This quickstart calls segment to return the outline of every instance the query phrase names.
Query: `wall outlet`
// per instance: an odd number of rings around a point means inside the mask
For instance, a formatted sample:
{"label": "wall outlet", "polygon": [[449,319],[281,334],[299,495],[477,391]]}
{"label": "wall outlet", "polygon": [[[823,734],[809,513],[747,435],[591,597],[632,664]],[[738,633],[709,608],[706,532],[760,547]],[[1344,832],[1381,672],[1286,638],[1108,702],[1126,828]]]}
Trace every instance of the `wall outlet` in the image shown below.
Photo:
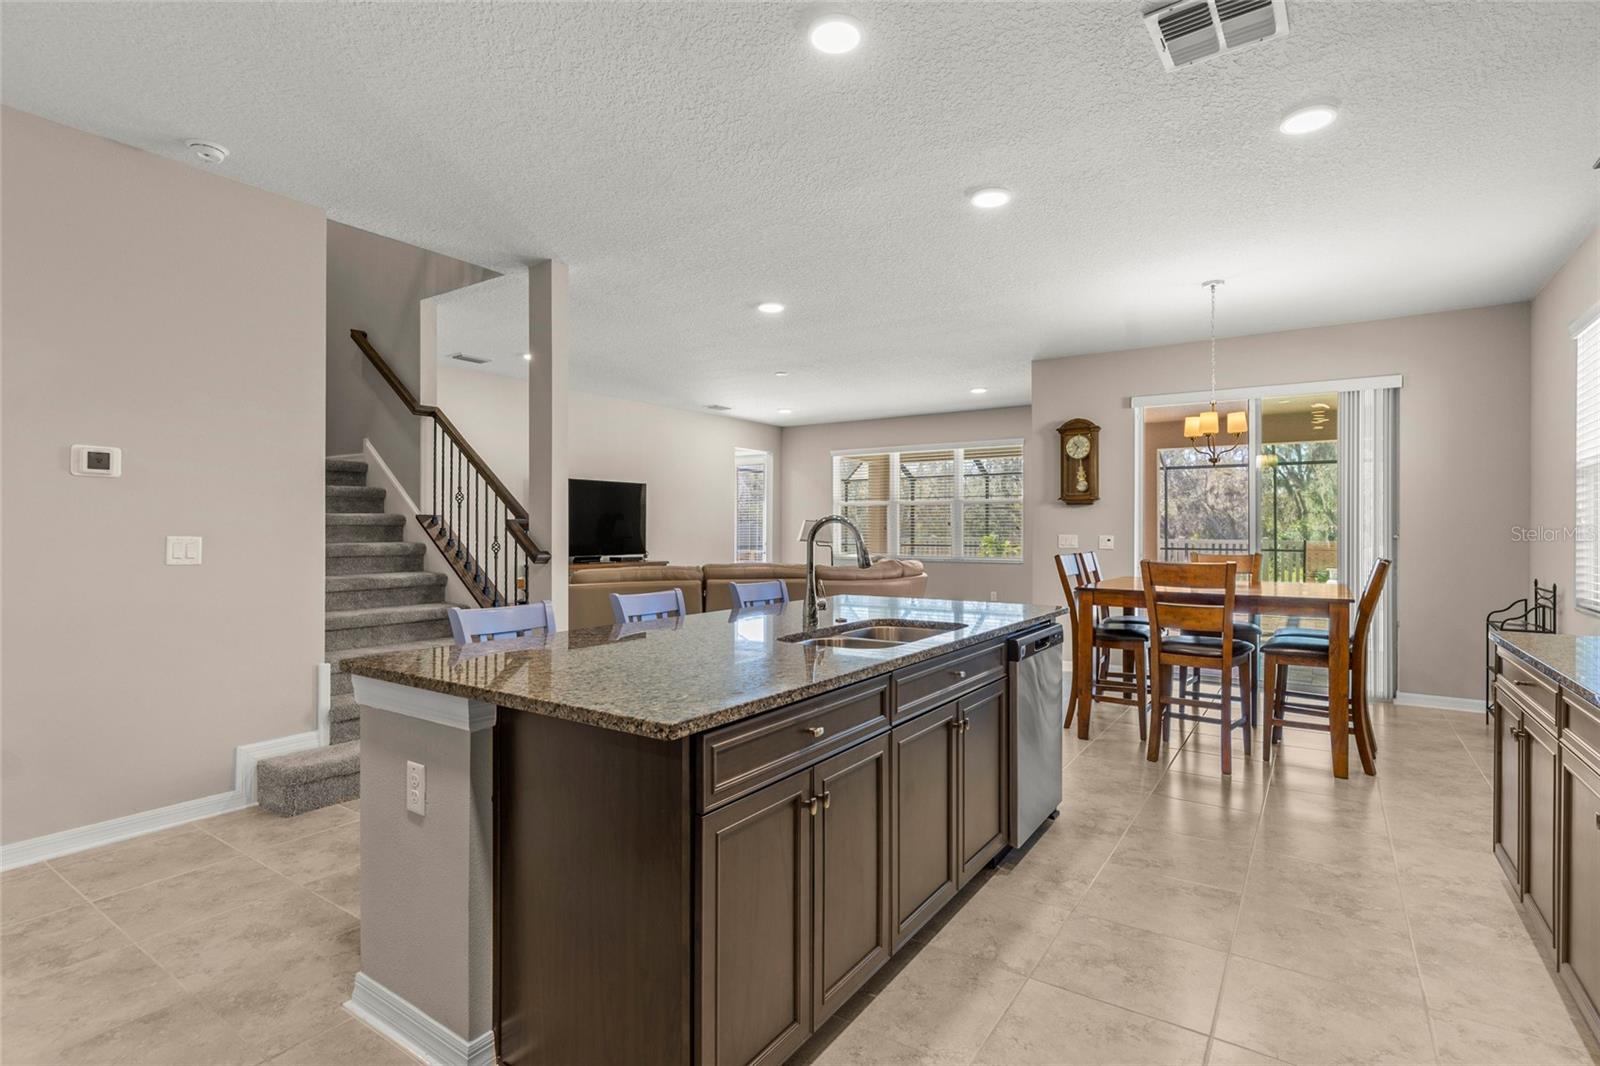
{"label": "wall outlet", "polygon": [[425,766],[419,763],[408,761],[406,765],[406,811],[421,816],[425,816],[426,799]]}
{"label": "wall outlet", "polygon": [[989,596],[990,601],[993,602],[998,600],[998,596],[997,591],[991,589]]}
{"label": "wall outlet", "polygon": [[1114,535],[1106,534],[1101,534],[1099,537],[1099,549],[1104,550],[1115,550],[1115,539]]}
{"label": "wall outlet", "polygon": [[198,536],[167,536],[166,541],[166,565],[200,565],[202,561],[202,538]]}
{"label": "wall outlet", "polygon": [[1079,548],[1079,536],[1076,534],[1062,533],[1057,536],[1057,544],[1058,550],[1075,550]]}

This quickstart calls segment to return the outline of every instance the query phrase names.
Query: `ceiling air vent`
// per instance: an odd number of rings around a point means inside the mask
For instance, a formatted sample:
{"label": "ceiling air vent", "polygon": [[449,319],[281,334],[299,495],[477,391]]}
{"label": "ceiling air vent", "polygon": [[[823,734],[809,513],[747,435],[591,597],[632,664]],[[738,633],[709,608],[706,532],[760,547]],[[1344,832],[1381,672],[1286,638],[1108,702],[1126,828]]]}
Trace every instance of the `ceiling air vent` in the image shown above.
{"label": "ceiling air vent", "polygon": [[483,365],[489,363],[490,359],[472,356],[464,353],[455,353],[448,357],[454,360],[476,365]]}
{"label": "ceiling air vent", "polygon": [[1148,11],[1144,18],[1165,68],[1171,70],[1284,35],[1288,30],[1284,0],[1180,0]]}
{"label": "ceiling air vent", "polygon": [[730,406],[713,403],[704,405],[704,409],[719,412],[732,410]]}

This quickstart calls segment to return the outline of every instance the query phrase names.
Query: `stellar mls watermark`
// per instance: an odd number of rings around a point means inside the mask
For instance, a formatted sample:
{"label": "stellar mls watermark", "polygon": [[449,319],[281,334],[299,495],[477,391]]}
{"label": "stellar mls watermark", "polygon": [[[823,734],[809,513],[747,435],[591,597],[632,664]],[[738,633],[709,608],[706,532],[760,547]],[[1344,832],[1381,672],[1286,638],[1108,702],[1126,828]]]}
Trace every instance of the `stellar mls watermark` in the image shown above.
{"label": "stellar mls watermark", "polygon": [[1593,542],[1597,540],[1597,531],[1595,527],[1578,525],[1558,526],[1511,526],[1512,541],[1522,543]]}

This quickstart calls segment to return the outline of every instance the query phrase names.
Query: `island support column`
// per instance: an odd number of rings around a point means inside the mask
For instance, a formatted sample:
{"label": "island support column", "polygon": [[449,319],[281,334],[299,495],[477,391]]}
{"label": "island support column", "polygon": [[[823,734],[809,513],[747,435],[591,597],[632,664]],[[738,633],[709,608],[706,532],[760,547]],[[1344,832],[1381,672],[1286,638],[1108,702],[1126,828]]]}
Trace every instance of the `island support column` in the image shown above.
{"label": "island support column", "polygon": [[568,273],[566,263],[547,260],[530,264],[529,287],[529,445],[527,504],[531,536],[552,555],[548,564],[529,564],[529,601],[551,600],[561,630],[567,629],[568,540],[568,378],[569,326]]}
{"label": "island support column", "polygon": [[[363,705],[361,750],[361,966],[347,1010],[428,1062],[456,1066],[493,1064],[493,743],[496,708],[491,704],[356,676],[355,697]],[[407,810],[408,762],[425,767],[424,814]]]}

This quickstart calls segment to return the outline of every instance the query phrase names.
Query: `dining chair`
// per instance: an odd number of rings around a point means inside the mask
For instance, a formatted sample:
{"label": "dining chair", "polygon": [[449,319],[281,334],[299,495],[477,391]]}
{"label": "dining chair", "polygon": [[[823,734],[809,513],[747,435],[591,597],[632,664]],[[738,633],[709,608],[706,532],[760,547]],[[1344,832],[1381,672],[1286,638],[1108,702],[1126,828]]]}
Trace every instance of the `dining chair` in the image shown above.
{"label": "dining chair", "polygon": [[610,593],[610,600],[616,625],[623,625],[633,622],[675,617],[682,618],[688,614],[682,588],[672,588],[663,591],[631,594]]}
{"label": "dining chair", "polygon": [[447,611],[453,637],[458,646],[505,637],[525,635],[536,630],[552,632],[556,631],[556,620],[552,602],[547,600],[534,603],[492,608],[465,609],[452,607]]}
{"label": "dining chair", "polygon": [[[1209,553],[1191,552],[1189,558],[1190,563],[1225,563],[1232,562],[1236,564],[1236,578],[1248,576],[1251,584],[1259,583],[1261,576],[1263,553]],[[1243,619],[1235,616],[1233,626],[1234,637],[1247,640],[1259,649],[1262,640],[1263,630],[1258,616],[1249,616]],[[1179,686],[1188,684],[1188,670],[1179,670]],[[1254,701],[1252,701],[1252,727],[1257,724]],[[1259,659],[1253,676],[1261,676]],[[1193,680],[1196,687],[1200,682],[1200,675],[1197,671]]]}
{"label": "dining chair", "polygon": [[787,584],[781,579],[753,582],[731,582],[729,586],[733,609],[736,610],[747,607],[774,605],[785,605],[790,602]]}
{"label": "dining chair", "polygon": [[[1327,694],[1288,689],[1289,670],[1294,667],[1329,669],[1331,636],[1327,631],[1306,629],[1283,629],[1261,646],[1265,667],[1267,711],[1262,738],[1263,761],[1270,761],[1272,746],[1285,727],[1329,731],[1330,709]],[[1356,611],[1348,658],[1350,673],[1348,713],[1365,774],[1375,774],[1376,743],[1366,693],[1365,681],[1367,650],[1372,619],[1392,561],[1380,558],[1374,562]],[[1290,719],[1290,714],[1307,716],[1310,720]]]}
{"label": "dining chair", "polygon": [[[1135,680],[1133,658],[1130,652],[1121,652],[1120,669],[1113,671],[1111,667],[1112,649],[1104,648],[1095,654],[1096,676],[1104,681],[1131,684]],[[1115,609],[1109,606],[1096,606],[1096,626],[1133,629],[1143,633],[1148,633],[1148,620],[1130,608]],[[1078,585],[1097,584],[1104,578],[1097,555],[1094,551],[1075,552],[1079,565]]]}
{"label": "dining chair", "polygon": [[[1221,773],[1231,775],[1232,729],[1242,726],[1246,756],[1251,753],[1252,725],[1254,645],[1233,635],[1236,563],[1180,563],[1143,560],[1141,566],[1147,613],[1150,622],[1153,684],[1151,724],[1148,737],[1148,761],[1158,762],[1161,742],[1169,740],[1171,719],[1221,725]],[[1181,667],[1218,671],[1221,679],[1216,700],[1179,686],[1174,693],[1174,670]],[[1237,672],[1241,715],[1234,719],[1233,673]],[[1215,719],[1196,712],[1207,710],[1220,712]]]}
{"label": "dining chair", "polygon": [[[1054,557],[1068,610],[1070,640],[1074,638],[1080,624],[1092,625],[1092,658],[1115,651],[1128,653],[1132,660],[1132,670],[1127,674],[1113,674],[1089,664],[1074,664],[1072,669],[1088,669],[1092,671],[1091,700],[1137,706],[1140,739],[1145,740],[1147,728],[1147,647],[1151,636],[1148,628],[1101,625],[1088,618],[1080,619],[1076,592],[1090,582],[1079,558],[1076,554],[1059,554]],[[1077,710],[1077,686],[1069,686],[1070,696],[1063,727],[1069,727]]]}

